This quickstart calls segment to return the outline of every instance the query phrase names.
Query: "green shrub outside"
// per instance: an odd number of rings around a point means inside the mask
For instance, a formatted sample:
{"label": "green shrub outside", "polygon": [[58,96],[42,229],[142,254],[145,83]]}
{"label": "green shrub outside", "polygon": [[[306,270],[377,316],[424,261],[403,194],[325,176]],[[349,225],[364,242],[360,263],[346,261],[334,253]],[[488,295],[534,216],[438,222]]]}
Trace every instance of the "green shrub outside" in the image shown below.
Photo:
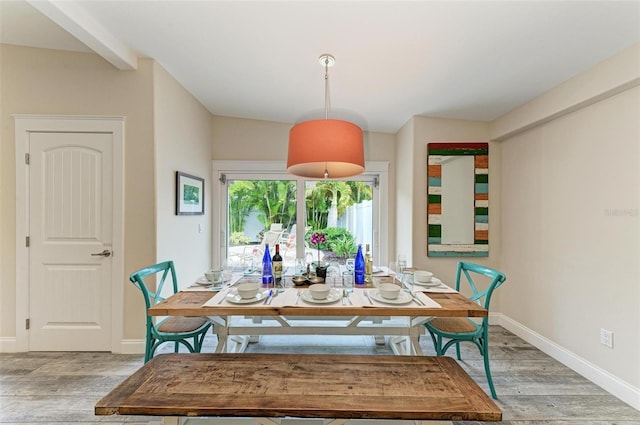
{"label": "green shrub outside", "polygon": [[[333,251],[339,258],[348,258],[357,251],[357,247],[354,236],[346,229],[342,228],[331,227],[320,230],[310,230],[306,233],[305,238],[310,248],[319,249],[322,251]],[[326,237],[326,242],[319,244],[319,246],[311,244],[311,235],[316,232],[324,233]]]}
{"label": "green shrub outside", "polygon": [[239,245],[246,245],[250,244],[250,238],[247,236],[242,232],[233,232],[230,236],[229,241],[230,245],[234,246]]}

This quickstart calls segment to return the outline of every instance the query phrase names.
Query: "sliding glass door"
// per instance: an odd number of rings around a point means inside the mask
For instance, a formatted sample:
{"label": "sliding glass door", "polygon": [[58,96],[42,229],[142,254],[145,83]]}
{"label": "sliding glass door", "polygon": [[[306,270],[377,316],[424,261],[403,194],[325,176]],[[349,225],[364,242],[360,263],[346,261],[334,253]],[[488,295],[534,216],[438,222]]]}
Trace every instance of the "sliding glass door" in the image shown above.
{"label": "sliding glass door", "polygon": [[[234,170],[220,171],[216,177],[220,182],[219,190],[214,190],[213,203],[220,201],[218,209],[214,207],[214,243],[213,262],[220,264],[227,258],[237,269],[250,269],[259,264],[267,244],[272,257],[278,244],[284,267],[292,267],[298,257],[308,262],[316,261],[344,263],[347,258],[354,258],[358,244],[370,245],[376,262],[379,228],[379,178],[377,174],[366,174],[345,180],[312,180],[297,178],[286,173],[254,170],[258,164],[254,163],[252,171]],[[312,237],[314,233],[324,234],[324,240],[319,243]],[[221,236],[216,244],[216,234]]]}

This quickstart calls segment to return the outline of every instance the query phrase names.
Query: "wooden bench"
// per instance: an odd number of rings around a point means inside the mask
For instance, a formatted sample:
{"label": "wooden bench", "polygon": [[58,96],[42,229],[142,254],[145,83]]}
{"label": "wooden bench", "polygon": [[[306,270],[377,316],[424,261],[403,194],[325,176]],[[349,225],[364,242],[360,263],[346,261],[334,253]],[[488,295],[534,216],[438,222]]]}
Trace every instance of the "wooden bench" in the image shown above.
{"label": "wooden bench", "polygon": [[202,417],[319,418],[501,421],[502,413],[493,401],[451,357],[302,354],[163,354],[155,357],[97,403],[95,407],[95,415],[128,415]]}

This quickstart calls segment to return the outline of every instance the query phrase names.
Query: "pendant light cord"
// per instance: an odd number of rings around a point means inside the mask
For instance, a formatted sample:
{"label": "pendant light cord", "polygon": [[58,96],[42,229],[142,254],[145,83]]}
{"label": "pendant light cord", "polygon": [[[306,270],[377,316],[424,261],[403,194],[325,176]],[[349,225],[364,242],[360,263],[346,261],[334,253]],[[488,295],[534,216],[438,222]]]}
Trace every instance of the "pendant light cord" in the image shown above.
{"label": "pendant light cord", "polygon": [[329,59],[327,56],[325,59],[325,119],[328,119],[328,114],[330,101],[329,80],[328,68],[329,66]]}

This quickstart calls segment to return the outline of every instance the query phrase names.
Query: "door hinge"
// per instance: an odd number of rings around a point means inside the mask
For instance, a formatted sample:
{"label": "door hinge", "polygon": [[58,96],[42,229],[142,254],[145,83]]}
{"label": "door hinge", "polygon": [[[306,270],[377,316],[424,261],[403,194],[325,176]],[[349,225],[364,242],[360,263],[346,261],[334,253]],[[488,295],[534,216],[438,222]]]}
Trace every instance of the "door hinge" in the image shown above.
{"label": "door hinge", "polygon": [[30,329],[30,319],[28,318],[27,317],[25,325],[27,331],[28,330]]}
{"label": "door hinge", "polygon": [[25,239],[26,247],[28,247],[30,246],[30,237],[28,236],[26,236],[26,241]]}
{"label": "door hinge", "polygon": [[379,179],[376,175],[373,180],[373,184],[374,188],[378,188],[379,186]]}
{"label": "door hinge", "polygon": [[227,181],[226,176],[225,174],[220,174],[219,180],[221,183],[221,184],[225,185]]}
{"label": "door hinge", "polygon": [[25,164],[28,165],[30,164],[30,155],[29,153],[25,153]]}

